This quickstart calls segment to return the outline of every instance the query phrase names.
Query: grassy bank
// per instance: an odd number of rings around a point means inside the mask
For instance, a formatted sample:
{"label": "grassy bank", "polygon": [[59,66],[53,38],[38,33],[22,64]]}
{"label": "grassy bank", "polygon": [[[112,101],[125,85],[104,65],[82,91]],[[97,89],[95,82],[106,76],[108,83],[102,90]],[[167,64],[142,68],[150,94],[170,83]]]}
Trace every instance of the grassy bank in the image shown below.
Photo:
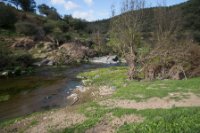
{"label": "grassy bank", "polygon": [[127,80],[127,67],[112,67],[110,68],[105,68],[83,73],[78,76],[86,77],[85,84],[88,85],[101,86],[103,85],[112,86],[116,87],[116,91],[113,96],[113,98],[121,99],[138,100],[147,99],[153,97],[159,97],[161,98],[166,96],[170,93],[177,92],[193,92],[199,95],[200,91],[200,78],[196,78],[185,80],[160,80],[148,82],[146,81],[131,81]]}

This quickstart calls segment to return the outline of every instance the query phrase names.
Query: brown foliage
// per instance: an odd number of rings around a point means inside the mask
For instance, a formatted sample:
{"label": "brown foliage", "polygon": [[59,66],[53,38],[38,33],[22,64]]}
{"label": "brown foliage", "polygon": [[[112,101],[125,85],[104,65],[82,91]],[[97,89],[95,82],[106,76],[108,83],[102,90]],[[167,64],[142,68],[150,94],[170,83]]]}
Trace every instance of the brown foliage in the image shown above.
{"label": "brown foliage", "polygon": [[146,79],[152,80],[157,78],[160,79],[164,79],[168,78],[173,79],[177,79],[177,80],[189,77],[193,77],[200,76],[200,46],[196,44],[195,44],[191,41],[186,41],[184,42],[180,42],[175,45],[165,45],[158,47],[151,51],[149,55],[144,58],[142,62],[145,64],[143,68],[143,72],[145,76]]}

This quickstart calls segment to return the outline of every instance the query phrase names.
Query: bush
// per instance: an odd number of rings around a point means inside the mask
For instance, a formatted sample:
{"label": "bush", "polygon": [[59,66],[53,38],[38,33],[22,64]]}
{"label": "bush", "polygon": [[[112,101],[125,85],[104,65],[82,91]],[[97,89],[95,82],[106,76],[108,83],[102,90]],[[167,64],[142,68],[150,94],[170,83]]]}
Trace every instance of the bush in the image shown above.
{"label": "bush", "polygon": [[69,27],[66,22],[62,21],[60,21],[48,20],[44,25],[44,29],[46,33],[51,33],[59,31],[60,32],[64,32],[68,31]]}
{"label": "bush", "polygon": [[11,52],[7,47],[3,46],[0,44],[0,70],[1,70],[6,67],[9,66],[11,61],[12,61],[10,57],[10,56],[12,53]]}
{"label": "bush", "polygon": [[5,4],[0,3],[0,27],[5,28],[13,28],[15,23],[17,20],[16,15],[13,8],[9,6],[3,5]]}
{"label": "bush", "polygon": [[23,53],[25,54],[17,55],[15,58],[15,62],[16,64],[15,65],[23,67],[27,67],[31,66],[34,61],[31,55],[29,54]]}
{"label": "bush", "polygon": [[28,22],[19,22],[15,24],[16,30],[17,32],[25,35],[36,35],[38,33],[39,29],[35,24]]}
{"label": "bush", "polygon": [[63,43],[71,41],[72,38],[70,34],[66,33],[65,34],[61,32],[53,32],[51,35],[54,40],[60,44],[64,44]]}
{"label": "bush", "polygon": [[19,70],[15,68],[17,67],[22,68],[26,68],[30,66],[31,66],[34,61],[31,55],[26,53],[20,54],[15,54],[11,51],[5,46],[0,45],[0,71],[7,70],[7,69],[11,70],[14,69],[15,71],[19,71]]}

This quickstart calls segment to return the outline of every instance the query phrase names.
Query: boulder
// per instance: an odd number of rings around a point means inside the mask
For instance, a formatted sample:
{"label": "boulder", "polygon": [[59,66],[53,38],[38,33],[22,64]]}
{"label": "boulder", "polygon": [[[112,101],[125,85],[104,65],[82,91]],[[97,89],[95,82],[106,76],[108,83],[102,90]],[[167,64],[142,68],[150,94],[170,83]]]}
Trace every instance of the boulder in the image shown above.
{"label": "boulder", "polygon": [[71,104],[69,105],[74,105],[79,99],[78,94],[74,93],[72,94],[66,98],[69,100],[67,101]]}
{"label": "boulder", "polygon": [[53,66],[54,64],[54,62],[48,59],[45,59],[39,62],[34,63],[33,65],[40,67],[41,66]]}
{"label": "boulder", "polygon": [[42,48],[46,51],[50,51],[54,49],[55,48],[55,44],[51,42],[44,42],[44,47]]}
{"label": "boulder", "polygon": [[5,77],[9,75],[9,72],[7,71],[3,72],[2,71],[1,76],[3,76]]}
{"label": "boulder", "polygon": [[25,38],[19,38],[15,40],[15,43],[10,47],[15,48],[19,48],[28,50],[34,47],[35,46],[35,42],[33,41],[34,40],[28,37],[23,37]]}
{"label": "boulder", "polygon": [[119,62],[119,58],[115,55],[111,56],[106,56],[100,57],[96,57],[90,60],[90,62],[94,63],[98,63],[109,64],[118,64]]}

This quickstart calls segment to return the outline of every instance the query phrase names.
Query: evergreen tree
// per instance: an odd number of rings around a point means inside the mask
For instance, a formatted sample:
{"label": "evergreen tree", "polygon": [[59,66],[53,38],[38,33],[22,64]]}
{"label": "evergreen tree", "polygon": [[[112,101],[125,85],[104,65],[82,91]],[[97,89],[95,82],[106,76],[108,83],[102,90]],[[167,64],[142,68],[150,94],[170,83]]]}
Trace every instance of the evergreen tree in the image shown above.
{"label": "evergreen tree", "polygon": [[20,6],[24,11],[31,12],[35,12],[36,4],[37,3],[33,0],[19,0],[20,4]]}

